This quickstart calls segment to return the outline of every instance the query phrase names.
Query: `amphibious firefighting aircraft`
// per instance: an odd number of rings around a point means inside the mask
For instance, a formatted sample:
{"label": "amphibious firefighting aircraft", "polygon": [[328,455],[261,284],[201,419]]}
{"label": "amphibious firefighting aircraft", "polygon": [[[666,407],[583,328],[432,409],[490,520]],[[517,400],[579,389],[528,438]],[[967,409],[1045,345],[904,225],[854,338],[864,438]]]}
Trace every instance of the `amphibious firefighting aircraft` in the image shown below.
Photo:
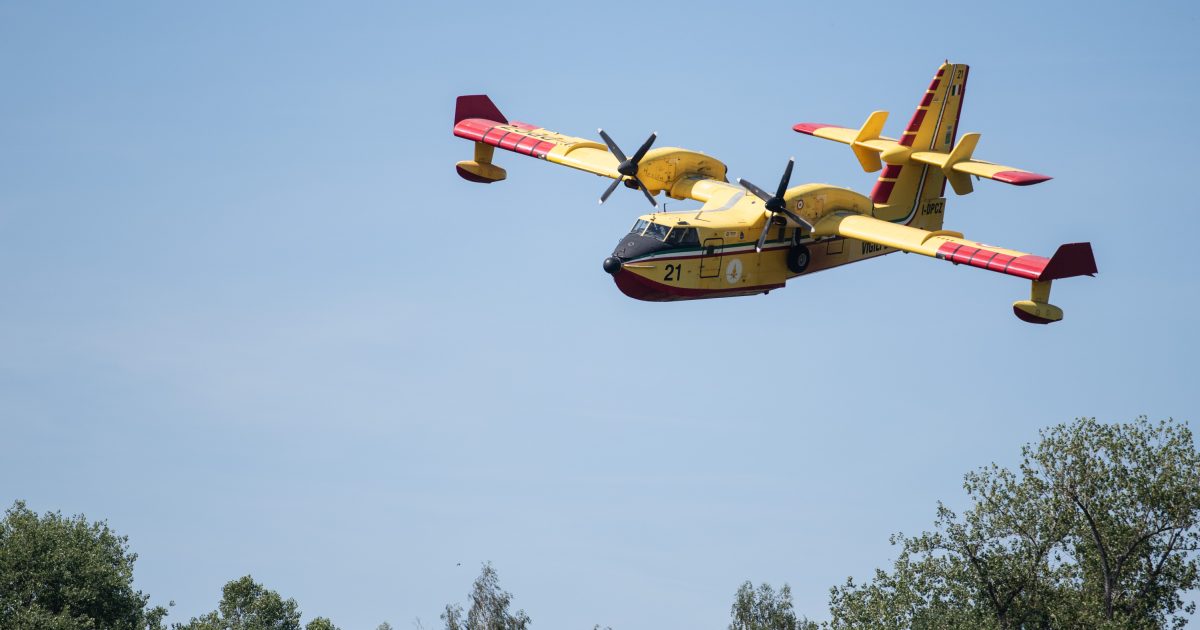
{"label": "amphibious firefighting aircraft", "polygon": [[[598,200],[603,204],[620,184],[641,191],[657,211],[640,217],[603,265],[624,294],[640,300],[667,301],[761,294],[783,287],[789,279],[901,250],[1032,280],[1031,299],[1013,302],[1014,314],[1026,322],[1045,324],[1063,319],[1062,310],[1048,302],[1052,280],[1097,273],[1090,243],[1065,244],[1050,259],[968,240],[960,233],[942,228],[947,181],[959,196],[973,191],[971,175],[1023,187],[1051,179],[1047,176],[972,158],[981,135],[969,132],[956,142],[969,66],[946,63],[940,66],[900,139],[881,136],[888,112],[876,110],[859,129],[814,123],[796,123],[794,131],[850,145],[863,171],[881,173],[869,197],[841,187],[815,183],[789,187],[794,161],[790,159],[777,188],[771,192],[742,179],[729,184],[724,163],[704,153],[671,147],[651,149],[657,135],[653,134],[630,156],[602,129],[597,132],[604,143],[559,134],[527,123],[509,121],[485,95],[459,96],[456,105],[454,135],[474,142],[474,159],[458,162],[457,173],[471,182],[490,183],[505,179],[506,171],[492,162],[496,147],[614,179]],[[702,202],[701,209],[670,213],[657,210],[656,194]]]}

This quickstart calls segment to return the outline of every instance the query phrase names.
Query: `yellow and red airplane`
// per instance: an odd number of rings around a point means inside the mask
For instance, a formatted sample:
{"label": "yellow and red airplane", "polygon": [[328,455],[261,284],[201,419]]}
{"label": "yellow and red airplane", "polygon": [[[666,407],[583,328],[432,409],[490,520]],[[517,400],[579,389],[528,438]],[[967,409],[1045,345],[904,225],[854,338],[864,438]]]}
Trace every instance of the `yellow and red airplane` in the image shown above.
{"label": "yellow and red airplane", "polygon": [[[973,191],[971,175],[1020,186],[1037,184],[1050,177],[972,158],[980,136],[969,132],[956,142],[969,66],[946,63],[940,66],[900,139],[881,136],[888,112],[875,111],[859,129],[814,123],[796,123],[794,131],[850,145],[864,172],[882,171],[869,197],[845,188],[820,183],[789,187],[794,161],[789,161],[777,189],[771,193],[741,178],[736,185],[727,181],[725,164],[704,153],[672,147],[652,148],[654,133],[631,155],[625,154],[604,130],[598,130],[603,143],[564,135],[523,122],[510,122],[485,95],[459,96],[456,105],[454,135],[474,142],[474,159],[457,163],[457,173],[471,182],[490,183],[505,179],[506,171],[492,162],[496,147],[614,179],[599,199],[603,204],[620,183],[642,192],[657,210],[640,217],[603,265],[624,294],[640,300],[666,301],[763,294],[782,287],[792,278],[902,250],[1031,280],[1031,299],[1013,302],[1014,314],[1026,322],[1044,324],[1062,320],[1062,310],[1048,302],[1052,280],[1097,273],[1090,243],[1064,244],[1049,258],[966,240],[960,232],[942,229],[947,181],[959,196]],[[658,212],[656,194],[702,202],[702,208],[678,212]]]}

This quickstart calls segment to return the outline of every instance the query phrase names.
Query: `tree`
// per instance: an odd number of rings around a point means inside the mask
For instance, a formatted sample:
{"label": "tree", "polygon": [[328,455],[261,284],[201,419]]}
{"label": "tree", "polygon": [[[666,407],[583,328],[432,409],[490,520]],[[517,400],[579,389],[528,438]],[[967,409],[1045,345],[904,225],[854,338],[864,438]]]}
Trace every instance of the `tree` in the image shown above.
{"label": "tree", "polygon": [[[283,599],[276,591],[267,589],[249,575],[229,582],[223,587],[222,597],[217,610],[191,620],[185,624],[175,624],[174,630],[301,630],[301,613],[294,598]],[[304,630],[338,630],[328,618],[317,617],[308,623]]]}
{"label": "tree", "polygon": [[1074,507],[1077,516],[1068,551],[1077,559],[1085,595],[1099,598],[1104,621],[1119,622],[1124,626],[1158,627],[1170,623],[1181,628],[1187,621],[1176,613],[1193,611],[1195,605],[1184,605],[1180,593],[1196,587],[1199,562],[1191,553],[1200,547],[1200,457],[1187,426],[1170,421],[1153,424],[1143,417],[1130,424],[1104,425],[1090,418],[1043,432],[1041,445],[1024,453],[1029,469],[1044,476],[1057,495]]}
{"label": "tree", "polygon": [[0,628],[22,630],[160,629],[167,612],[163,607],[148,607],[149,596],[133,588],[133,567],[138,555],[129,551],[128,537],[116,535],[104,521],[90,523],[82,514],[67,518],[56,512],[39,516],[17,500],[6,512],[0,524]]}
{"label": "tree", "polygon": [[532,621],[522,609],[513,614],[508,611],[513,596],[499,587],[497,573],[490,563],[483,564],[480,576],[475,580],[470,596],[471,604],[464,623],[462,606],[455,604],[448,604],[441,616],[447,630],[526,630]]}
{"label": "tree", "polygon": [[735,596],[735,600],[731,608],[731,620],[728,630],[797,630],[810,627],[808,622],[799,623],[794,612],[790,587],[786,584],[777,592],[767,583],[763,583],[756,590],[752,582],[746,581],[739,588]]}
{"label": "tree", "polygon": [[963,485],[973,505],[960,515],[939,504],[934,530],[913,537],[893,536],[900,552],[890,571],[879,570],[867,584],[847,583],[831,590],[831,628],[1182,628],[1195,605],[1182,601],[1183,593],[1198,586],[1200,535],[1200,458],[1187,425],[1169,420],[1155,424],[1143,417],[1129,423],[1107,425],[1085,418],[1042,431],[1039,444],[1024,446],[1022,463],[1016,472],[993,465],[968,474]]}

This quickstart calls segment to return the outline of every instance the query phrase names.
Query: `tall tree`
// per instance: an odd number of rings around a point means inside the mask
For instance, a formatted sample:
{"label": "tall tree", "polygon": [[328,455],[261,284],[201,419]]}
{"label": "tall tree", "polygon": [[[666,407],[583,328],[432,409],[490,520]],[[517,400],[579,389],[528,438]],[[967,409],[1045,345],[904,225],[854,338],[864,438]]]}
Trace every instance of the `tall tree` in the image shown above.
{"label": "tall tree", "polygon": [[448,604],[441,616],[447,630],[527,630],[532,620],[522,609],[513,614],[508,611],[512,600],[512,594],[501,589],[498,582],[498,575],[490,562],[483,565],[480,576],[475,580],[470,595],[471,604],[464,621],[462,605]]}
{"label": "tall tree", "polygon": [[0,628],[19,630],[83,630],[100,629],[125,630],[160,629],[167,610],[161,607],[148,607],[149,596],[133,588],[133,567],[138,555],[129,551],[128,539],[113,532],[104,521],[90,522],[82,515],[66,517],[57,512],[37,515],[18,500],[6,512],[0,524]]}
{"label": "tall tree", "polygon": [[1194,611],[1194,606],[1183,603],[1181,593],[1196,586],[1200,562],[1192,552],[1200,548],[1200,458],[1187,425],[1169,421],[1151,423],[1144,417],[1127,424],[1101,424],[1090,418],[1044,431],[1039,446],[1025,449],[1025,473],[1042,476],[1059,498],[1073,507],[1077,516],[1067,551],[1076,559],[1086,595],[1100,599],[1103,620],[1129,627],[1159,627],[1169,623],[1181,628],[1187,621],[1177,613]]}
{"label": "tall tree", "polygon": [[972,506],[960,515],[939,504],[934,530],[912,537],[894,536],[899,553],[890,571],[881,570],[866,584],[850,581],[831,590],[831,628],[1181,628],[1196,607],[1183,601],[1183,594],[1199,585],[1200,561],[1195,553],[1200,547],[1200,457],[1188,426],[1171,420],[1153,424],[1143,417],[1129,423],[1105,424],[1085,418],[1044,430],[1038,444],[1025,446],[1018,471],[992,465],[966,475],[964,486]]}
{"label": "tall tree", "polygon": [[[185,624],[174,624],[174,630],[301,630],[301,613],[295,599],[283,599],[278,592],[268,589],[248,575],[227,583],[222,590],[222,597],[217,610],[193,619]],[[328,618],[317,617],[308,623],[304,630],[338,630]]]}
{"label": "tall tree", "polygon": [[794,612],[790,586],[785,584],[776,592],[769,583],[763,583],[756,589],[751,581],[746,581],[739,588],[735,596],[735,600],[731,608],[731,620],[728,630],[797,630],[810,627],[807,622],[799,622]]}

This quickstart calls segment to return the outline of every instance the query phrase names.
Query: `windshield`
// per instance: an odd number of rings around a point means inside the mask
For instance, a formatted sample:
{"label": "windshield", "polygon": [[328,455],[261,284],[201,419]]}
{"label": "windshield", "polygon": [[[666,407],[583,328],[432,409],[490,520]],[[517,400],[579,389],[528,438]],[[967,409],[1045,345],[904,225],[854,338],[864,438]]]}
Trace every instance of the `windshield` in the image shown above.
{"label": "windshield", "polygon": [[660,241],[664,240],[668,233],[670,228],[667,226],[651,223],[648,227],[645,233],[645,236],[653,238]]}
{"label": "windshield", "polygon": [[631,234],[635,234],[640,235],[650,223],[646,220],[638,219],[631,230]]}

